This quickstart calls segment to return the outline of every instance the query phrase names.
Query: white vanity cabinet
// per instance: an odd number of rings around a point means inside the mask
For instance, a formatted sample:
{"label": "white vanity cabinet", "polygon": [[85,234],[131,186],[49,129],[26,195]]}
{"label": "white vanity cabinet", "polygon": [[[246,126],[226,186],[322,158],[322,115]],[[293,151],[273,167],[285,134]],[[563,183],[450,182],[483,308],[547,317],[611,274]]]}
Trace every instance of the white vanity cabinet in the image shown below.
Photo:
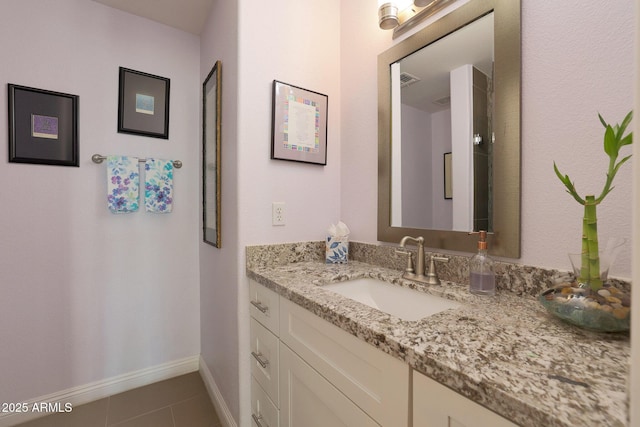
{"label": "white vanity cabinet", "polygon": [[[293,427],[358,426],[409,427],[410,368],[407,364],[377,349],[313,314],[283,297],[273,298],[278,295],[250,280],[251,308],[252,418],[254,427]],[[278,345],[277,350],[273,349],[273,338]],[[278,325],[273,324],[277,317]]]}
{"label": "white vanity cabinet", "polygon": [[413,370],[413,427],[516,427],[518,426],[497,414],[470,400],[426,376]]}

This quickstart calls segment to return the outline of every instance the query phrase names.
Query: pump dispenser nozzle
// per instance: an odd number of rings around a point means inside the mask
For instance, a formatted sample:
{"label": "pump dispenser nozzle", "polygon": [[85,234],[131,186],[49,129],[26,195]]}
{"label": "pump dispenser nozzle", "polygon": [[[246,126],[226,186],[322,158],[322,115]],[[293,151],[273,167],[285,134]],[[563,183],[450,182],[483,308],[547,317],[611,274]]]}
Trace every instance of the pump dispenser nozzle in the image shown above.
{"label": "pump dispenser nozzle", "polygon": [[487,232],[483,230],[482,229],[479,233],[478,249],[480,250],[481,249],[487,250],[488,248],[486,239],[487,237]]}

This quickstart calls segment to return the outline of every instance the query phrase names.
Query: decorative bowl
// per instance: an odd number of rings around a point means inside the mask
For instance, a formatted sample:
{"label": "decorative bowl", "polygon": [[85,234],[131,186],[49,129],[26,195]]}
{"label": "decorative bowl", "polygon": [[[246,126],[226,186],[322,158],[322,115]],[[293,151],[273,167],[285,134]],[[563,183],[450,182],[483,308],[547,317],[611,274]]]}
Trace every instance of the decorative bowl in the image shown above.
{"label": "decorative bowl", "polygon": [[543,292],[538,298],[540,302],[550,313],[567,322],[588,329],[603,332],[621,332],[630,330],[631,308],[631,296],[624,291],[606,284],[595,293],[586,285],[573,282],[558,285]]}

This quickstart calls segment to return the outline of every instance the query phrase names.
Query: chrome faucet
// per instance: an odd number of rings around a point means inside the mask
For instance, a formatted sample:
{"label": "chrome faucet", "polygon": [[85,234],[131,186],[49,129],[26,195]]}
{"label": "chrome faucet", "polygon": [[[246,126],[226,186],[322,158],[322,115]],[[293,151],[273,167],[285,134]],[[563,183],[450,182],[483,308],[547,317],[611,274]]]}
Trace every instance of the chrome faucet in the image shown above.
{"label": "chrome faucet", "polygon": [[[449,258],[433,256],[430,259],[430,265],[428,273],[425,275],[425,263],[424,240],[423,236],[417,237],[406,236],[401,239],[400,244],[401,249],[396,250],[396,253],[407,255],[407,266],[402,276],[403,278],[429,284],[436,285],[440,285],[440,279],[438,278],[435,266],[435,262],[448,262]],[[412,257],[413,256],[412,252],[405,250],[406,245],[408,241],[415,242],[418,248],[417,257],[417,264],[415,270],[414,269]]]}

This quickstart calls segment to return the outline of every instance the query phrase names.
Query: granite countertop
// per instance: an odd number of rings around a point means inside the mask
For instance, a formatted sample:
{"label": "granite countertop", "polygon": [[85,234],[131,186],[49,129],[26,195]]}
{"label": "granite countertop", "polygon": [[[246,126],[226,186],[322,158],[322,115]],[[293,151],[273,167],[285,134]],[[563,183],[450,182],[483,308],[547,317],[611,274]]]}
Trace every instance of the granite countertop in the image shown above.
{"label": "granite countertop", "polygon": [[[466,286],[444,281],[438,286],[426,286],[400,278],[400,271],[356,261],[341,265],[329,265],[317,259],[278,265],[247,265],[248,277],[386,353],[404,361],[417,370],[512,421],[523,426],[626,426],[628,422],[627,380],[629,376],[630,346],[628,334],[601,334],[582,330],[551,317],[533,297],[500,290],[494,298],[468,294]],[[372,277],[461,302],[460,307],[447,310],[417,321],[405,321],[324,289],[321,285],[361,277]]]}

